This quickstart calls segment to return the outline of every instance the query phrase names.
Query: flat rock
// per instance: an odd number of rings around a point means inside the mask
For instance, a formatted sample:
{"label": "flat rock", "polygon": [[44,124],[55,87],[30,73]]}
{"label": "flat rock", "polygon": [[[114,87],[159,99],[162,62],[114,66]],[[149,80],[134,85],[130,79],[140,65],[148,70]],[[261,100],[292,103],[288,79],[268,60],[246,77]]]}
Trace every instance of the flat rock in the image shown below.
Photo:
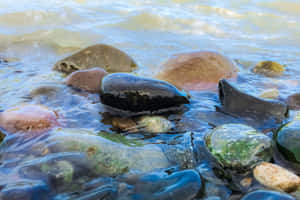
{"label": "flat rock", "polygon": [[157,74],[156,78],[163,80],[172,84],[179,88],[187,90],[216,90],[219,80],[226,79],[235,78],[237,74],[238,69],[234,63],[230,60],[224,56],[220,54],[215,52],[203,51],[198,52],[178,54],[174,56],[161,66],[161,71]]}

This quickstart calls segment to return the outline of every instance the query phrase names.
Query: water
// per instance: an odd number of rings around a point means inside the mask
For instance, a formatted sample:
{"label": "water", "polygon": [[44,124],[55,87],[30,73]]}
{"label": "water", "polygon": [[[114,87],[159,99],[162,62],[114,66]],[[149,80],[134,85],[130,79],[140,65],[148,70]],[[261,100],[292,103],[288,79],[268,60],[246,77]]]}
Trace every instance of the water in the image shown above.
{"label": "water", "polygon": [[[274,1],[244,0],[217,1],[195,0],[148,0],[140,1],[136,0],[118,1],[114,3],[109,0],[66,0],[62,1],[52,0],[30,0],[8,1],[0,0],[0,58],[8,59],[9,63],[0,63],[0,109],[3,110],[25,102],[43,104],[61,113],[64,121],[71,128],[82,128],[95,134],[100,131],[115,134],[105,116],[103,107],[99,102],[98,96],[79,92],[66,87],[62,83],[64,77],[60,74],[51,70],[53,65],[62,58],[80,49],[93,44],[102,43],[109,44],[121,49],[130,55],[137,63],[139,67],[136,73],[142,75],[150,77],[155,75],[159,70],[159,66],[170,56],[177,53],[201,50],[210,50],[222,53],[238,63],[240,68],[241,83],[240,87],[247,92],[256,95],[267,89],[278,88],[282,99],[299,90],[300,70],[298,66],[300,62],[300,3],[295,0]],[[190,110],[181,115],[170,116],[177,124],[179,131],[198,131],[211,128],[209,124],[217,124],[221,121],[225,123],[237,120],[214,112],[214,105],[217,101],[217,95],[192,93],[194,100],[191,105]],[[251,73],[249,69],[261,60],[272,60],[286,65],[286,71],[283,76],[276,78],[265,78]],[[17,176],[17,171],[24,162],[31,159],[25,152],[30,151],[33,142],[24,141],[20,142],[18,138],[11,137],[7,140],[20,147],[20,157],[15,160],[6,158],[13,167],[0,169],[0,175],[4,176],[4,170],[10,171],[2,180]],[[58,92],[49,97],[31,95],[32,90],[42,85],[56,85]],[[177,136],[161,135],[153,138],[149,136],[141,136],[137,134],[128,139],[149,138],[139,141],[145,144],[158,144]],[[4,147],[1,151],[14,155],[14,147]],[[37,138],[37,144],[46,142],[48,138]]]}

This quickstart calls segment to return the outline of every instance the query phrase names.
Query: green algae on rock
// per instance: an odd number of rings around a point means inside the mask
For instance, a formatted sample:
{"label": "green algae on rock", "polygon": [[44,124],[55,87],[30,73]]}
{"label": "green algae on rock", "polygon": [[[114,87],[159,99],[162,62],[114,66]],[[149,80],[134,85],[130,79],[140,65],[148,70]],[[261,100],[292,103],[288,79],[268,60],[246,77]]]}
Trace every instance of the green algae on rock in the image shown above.
{"label": "green algae on rock", "polygon": [[122,51],[114,47],[104,44],[95,44],[97,45],[90,46],[74,54],[59,61],[54,65],[53,69],[62,73],[69,74],[77,70],[89,69],[96,67],[100,67],[104,69],[109,73],[120,72],[131,72],[136,69],[137,65],[136,65],[135,61]]}
{"label": "green algae on rock", "polygon": [[275,138],[278,149],[285,158],[286,160],[300,164],[300,121],[296,120],[288,123],[284,125],[279,129],[275,135]]}
{"label": "green algae on rock", "polygon": [[224,124],[226,125],[219,126],[212,130],[206,137],[206,144],[210,152],[222,167],[227,168],[239,170],[244,170],[250,169],[259,163],[265,161],[270,161],[272,154],[272,143],[270,138],[250,127],[242,124]]}
{"label": "green algae on rock", "polygon": [[252,70],[253,72],[258,74],[262,74],[269,77],[281,76],[284,72],[285,70],[284,66],[276,62],[270,61],[262,61],[258,63],[257,63],[253,69]]}

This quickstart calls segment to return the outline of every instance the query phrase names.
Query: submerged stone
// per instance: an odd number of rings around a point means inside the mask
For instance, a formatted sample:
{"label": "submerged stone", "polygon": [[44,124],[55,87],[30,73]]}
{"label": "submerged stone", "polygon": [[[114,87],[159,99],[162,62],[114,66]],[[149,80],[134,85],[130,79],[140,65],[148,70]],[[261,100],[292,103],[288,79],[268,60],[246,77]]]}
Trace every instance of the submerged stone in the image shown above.
{"label": "submerged stone", "polygon": [[281,191],[290,192],[291,192],[297,189],[300,185],[300,179],[298,176],[291,172],[277,165],[271,163],[267,163],[265,162],[255,167],[254,171],[253,172],[255,179],[259,181],[260,183],[269,188]]}
{"label": "submerged stone", "polygon": [[66,79],[65,83],[68,85],[72,86],[72,87],[88,91],[89,92],[96,93],[100,91],[101,87],[101,83],[104,76],[108,74],[106,71],[100,68],[91,68],[93,69],[83,70],[79,70],[71,73]]}
{"label": "submerged stone", "polygon": [[291,110],[300,110],[300,93],[295,93],[297,94],[293,94],[289,96],[288,97],[286,101],[288,105]]}
{"label": "submerged stone", "polygon": [[140,77],[133,75],[125,73],[116,73],[105,76],[102,82],[102,86],[100,94],[102,103],[111,107],[127,111],[137,112],[148,111],[155,111],[168,108],[175,107],[180,105],[189,103],[189,99],[185,93],[181,92],[175,87],[163,81],[147,78]]}
{"label": "submerged stone", "polygon": [[48,130],[58,124],[58,117],[57,113],[41,105],[37,105],[25,104],[5,111],[0,114],[0,126],[5,130],[10,133],[22,132],[31,133],[39,133],[44,132]]}
{"label": "submerged stone", "polygon": [[155,133],[164,133],[168,132],[172,129],[173,125],[169,120],[164,117],[160,116],[144,116],[140,118],[137,123],[138,123],[138,128],[144,132]]}
{"label": "submerged stone", "polygon": [[278,99],[279,97],[279,93],[278,89],[274,89],[276,88],[268,90],[267,90],[263,92],[259,95],[260,98],[271,99]]}
{"label": "submerged stone", "polygon": [[0,145],[2,141],[3,141],[6,136],[5,134],[0,131]]}
{"label": "submerged stone", "polygon": [[176,55],[170,59],[161,67],[162,71],[157,74],[156,78],[163,80],[172,84],[179,88],[187,90],[216,90],[219,80],[227,78],[232,78],[236,77],[238,70],[236,66],[231,60],[220,54],[215,52],[203,51],[199,51],[201,52],[185,53]]}
{"label": "submerged stone", "polygon": [[285,70],[284,66],[281,65],[281,64],[271,61],[262,61],[257,64],[256,65],[252,70],[253,72],[258,74],[262,74],[266,76],[272,77],[277,76],[279,76],[283,74]]}
{"label": "submerged stone", "polygon": [[221,104],[221,109],[226,112],[242,116],[248,115],[250,116],[254,116],[258,118],[270,118],[283,119],[288,116],[288,108],[286,104],[282,102],[275,100],[269,100],[256,97],[245,93],[234,87],[232,84],[225,80],[221,80],[219,83],[219,97]]}
{"label": "submerged stone", "polygon": [[296,120],[298,121],[293,121],[281,127],[277,132],[275,136],[276,143],[279,151],[282,153],[286,160],[300,164],[300,121]]}
{"label": "submerged stone", "polygon": [[136,68],[136,64],[133,59],[128,56],[127,54],[116,48],[108,45],[102,44],[98,44],[86,48],[76,53],[57,62],[54,66],[54,70],[68,74],[78,70],[88,69],[96,67],[100,67],[111,73],[116,72],[132,72]]}
{"label": "submerged stone", "polygon": [[206,140],[206,144],[210,152],[222,167],[227,168],[234,169],[238,171],[244,171],[250,169],[259,163],[265,161],[269,161],[272,156],[272,143],[270,138],[250,127],[242,124],[227,124],[225,125],[219,126],[214,129],[207,135]]}
{"label": "submerged stone", "polygon": [[251,192],[245,195],[241,200],[261,200],[265,199],[270,200],[296,200],[293,197],[287,194],[279,192],[274,191],[262,190],[256,190],[258,191]]}

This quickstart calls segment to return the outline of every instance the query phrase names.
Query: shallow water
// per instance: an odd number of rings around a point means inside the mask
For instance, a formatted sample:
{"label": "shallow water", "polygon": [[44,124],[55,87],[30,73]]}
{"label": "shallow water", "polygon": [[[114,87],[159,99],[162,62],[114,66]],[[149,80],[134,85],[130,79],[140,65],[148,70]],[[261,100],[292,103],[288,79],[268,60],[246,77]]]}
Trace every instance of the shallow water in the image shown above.
{"label": "shallow water", "polygon": [[[246,92],[256,95],[267,89],[278,88],[282,99],[299,90],[300,70],[298,66],[300,62],[300,3],[292,0],[276,1],[272,0],[264,1],[233,0],[227,1],[177,0],[156,0],[148,1],[128,0],[115,3],[105,0],[100,1],[92,0],[67,0],[63,1],[51,0],[21,0],[17,2],[0,0],[0,57],[10,62],[0,62],[0,109],[4,110],[18,104],[26,102],[43,104],[59,112],[63,117],[63,122],[69,128],[81,128],[96,134],[102,131],[107,134],[115,134],[103,107],[99,102],[98,96],[76,91],[63,85],[63,76],[51,70],[54,64],[62,58],[86,46],[98,43],[105,43],[119,48],[128,53],[138,64],[137,74],[152,77],[159,69],[159,65],[165,61],[170,56],[177,53],[201,50],[208,50],[217,51],[226,55],[236,62],[240,68],[239,86]],[[165,144],[169,141],[180,144],[184,150],[186,142],[179,133],[189,131],[197,131],[202,133],[206,130],[222,123],[237,122],[241,120],[215,112],[215,105],[218,104],[217,94],[192,92],[193,101],[187,110],[181,114],[167,116],[176,124],[176,135],[168,134],[162,134],[157,136],[133,134],[126,139],[114,138],[108,139],[118,143],[125,141],[126,145],[131,144],[131,140],[140,142],[144,145]],[[5,165],[10,167],[0,167],[1,180],[7,180],[13,177],[19,179],[18,171],[25,162],[36,161],[36,156],[31,147],[35,142],[42,145],[49,140],[46,136],[32,141],[11,137],[6,138],[8,146],[2,145],[1,152],[6,152]],[[251,73],[250,68],[261,60],[272,60],[286,65],[286,71],[283,76],[276,78],[267,78]],[[58,89],[50,95],[37,95],[33,92],[36,87],[53,85]],[[248,122],[260,129],[268,128],[254,122]],[[181,162],[177,160],[177,163],[162,165],[167,168]],[[15,159],[9,157],[15,155],[15,151],[19,153],[19,157]],[[56,199],[63,199],[70,194],[63,194]],[[31,152],[26,156],[26,150]]]}

